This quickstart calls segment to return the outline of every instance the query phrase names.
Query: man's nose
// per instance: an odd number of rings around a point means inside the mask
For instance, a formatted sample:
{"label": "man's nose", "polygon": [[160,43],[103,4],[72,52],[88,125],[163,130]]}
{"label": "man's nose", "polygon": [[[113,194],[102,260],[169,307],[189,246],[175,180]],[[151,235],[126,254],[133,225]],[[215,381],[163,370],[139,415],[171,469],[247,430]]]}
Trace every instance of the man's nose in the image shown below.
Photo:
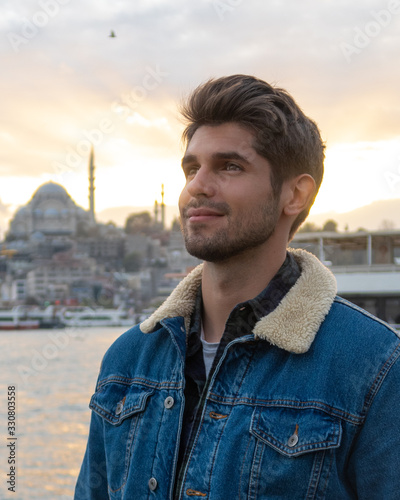
{"label": "man's nose", "polygon": [[192,197],[196,197],[201,196],[211,197],[215,194],[217,185],[215,176],[213,174],[212,170],[205,166],[201,166],[197,171],[191,180],[187,183],[187,190]]}

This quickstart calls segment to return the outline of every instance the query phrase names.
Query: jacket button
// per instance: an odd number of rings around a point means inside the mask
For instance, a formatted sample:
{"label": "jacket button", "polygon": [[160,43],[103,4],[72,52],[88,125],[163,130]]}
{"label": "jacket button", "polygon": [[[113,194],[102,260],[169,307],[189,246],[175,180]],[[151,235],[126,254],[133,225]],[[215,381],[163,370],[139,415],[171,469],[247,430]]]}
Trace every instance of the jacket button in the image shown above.
{"label": "jacket button", "polygon": [[157,488],[158,484],[157,480],[153,477],[149,479],[148,484],[150,490],[153,491]]}
{"label": "jacket button", "polygon": [[293,447],[298,443],[298,439],[299,439],[297,434],[293,434],[288,440],[288,443],[287,443],[289,447]]}
{"label": "jacket button", "polygon": [[165,399],[164,404],[165,408],[168,409],[172,408],[174,405],[174,398],[170,396],[169,396]]}
{"label": "jacket button", "polygon": [[117,405],[115,412],[117,416],[118,415],[121,414],[124,406],[124,404],[121,400]]}

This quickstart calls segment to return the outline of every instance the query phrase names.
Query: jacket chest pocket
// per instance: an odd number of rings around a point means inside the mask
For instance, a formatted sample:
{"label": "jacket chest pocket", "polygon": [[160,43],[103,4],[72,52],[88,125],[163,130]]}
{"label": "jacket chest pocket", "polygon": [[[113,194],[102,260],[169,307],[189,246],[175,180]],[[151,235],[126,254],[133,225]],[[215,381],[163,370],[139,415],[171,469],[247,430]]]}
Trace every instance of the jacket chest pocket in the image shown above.
{"label": "jacket chest pocket", "polygon": [[307,408],[305,409],[281,407],[264,407],[255,409],[251,423],[250,433],[256,438],[251,469],[248,499],[272,497],[283,495],[285,498],[298,499],[324,498],[322,489],[326,486],[332,464],[334,449],[340,446],[342,431],[340,420],[320,410]]}
{"label": "jacket chest pocket", "polygon": [[101,386],[91,399],[89,407],[103,419],[105,458],[107,468],[107,477],[110,494],[114,493],[111,498],[119,498],[118,492],[121,493],[129,472],[130,460],[135,443],[135,437],[142,421],[141,417],[145,410],[148,399],[153,394],[154,390],[140,386],[128,385],[116,382],[110,382]]}

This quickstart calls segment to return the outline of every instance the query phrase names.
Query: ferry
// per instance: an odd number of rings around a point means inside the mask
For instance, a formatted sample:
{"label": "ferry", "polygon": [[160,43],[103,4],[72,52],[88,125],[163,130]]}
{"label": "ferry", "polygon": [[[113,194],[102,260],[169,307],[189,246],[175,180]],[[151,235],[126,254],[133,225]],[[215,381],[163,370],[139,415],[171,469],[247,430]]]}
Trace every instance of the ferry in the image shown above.
{"label": "ferry", "polygon": [[39,329],[46,329],[61,328],[65,327],[65,325],[62,318],[60,309],[52,305],[50,305],[44,308],[36,307],[32,308],[27,311],[27,316],[31,319],[39,321]]}
{"label": "ferry", "polygon": [[38,319],[28,317],[26,310],[20,306],[13,307],[15,308],[4,310],[0,310],[0,330],[17,330],[38,329],[40,323]]}
{"label": "ferry", "polygon": [[124,326],[129,327],[135,325],[135,317],[124,309],[113,309],[82,307],[75,307],[73,308],[67,308],[61,312],[61,320],[67,327],[99,327]]}

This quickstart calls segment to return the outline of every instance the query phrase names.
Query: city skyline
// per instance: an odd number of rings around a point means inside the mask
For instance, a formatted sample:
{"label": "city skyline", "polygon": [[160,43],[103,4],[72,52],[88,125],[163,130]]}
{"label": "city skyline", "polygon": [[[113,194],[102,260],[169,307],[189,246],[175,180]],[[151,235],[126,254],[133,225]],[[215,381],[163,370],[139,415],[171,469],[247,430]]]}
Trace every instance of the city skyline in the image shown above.
{"label": "city skyline", "polygon": [[[400,229],[400,199],[390,199],[388,200],[379,200],[347,212],[339,213],[334,211],[314,214],[309,215],[305,222],[314,224],[315,230],[322,228],[327,221],[332,220],[337,223],[337,231],[341,232],[345,231],[356,232],[360,227],[370,231]],[[170,229],[175,219],[179,218],[179,211],[177,205],[163,205],[164,193],[162,185],[154,205],[150,206],[127,206],[111,207],[100,212],[94,212],[96,223],[103,224],[113,223],[120,227],[124,227],[128,217],[134,213],[149,212],[153,219],[159,222],[162,217],[162,207],[164,206],[165,229]],[[38,190],[45,186],[54,183],[50,181],[41,185],[32,195],[21,208],[26,206],[31,203]],[[89,194],[89,208],[81,207],[92,217],[90,207],[91,188],[90,177],[90,164],[89,167],[89,180],[88,184]],[[0,242],[7,231],[1,231],[1,218],[0,221]],[[73,193],[66,192],[73,202],[75,202]],[[15,217],[14,213],[10,221]]]}
{"label": "city skyline", "polygon": [[346,212],[375,201],[400,198],[400,154],[399,111],[397,90],[400,84],[400,70],[396,63],[400,45],[400,3],[396,0],[362,2],[358,0],[349,5],[343,1],[322,4],[311,0],[301,3],[275,0],[267,5],[259,0],[203,0],[191,4],[178,0],[172,5],[164,0],[138,1],[133,5],[124,0],[110,4],[104,1],[83,0],[78,6],[67,0],[42,0],[28,6],[22,1],[5,1],[0,8],[1,46],[3,68],[0,86],[3,97],[0,119],[0,230],[7,231],[7,222],[18,207],[24,205],[39,186],[50,180],[62,184],[81,207],[88,208],[87,169],[91,143],[95,148],[96,168],[96,213],[118,206],[152,206],[164,183],[166,206],[175,206],[184,181],[179,162],[183,152],[180,136],[183,126],[178,117],[177,104],[193,87],[209,78],[234,73],[253,74],[290,91],[307,114],[318,123],[327,146],[324,182],[311,213]]}

